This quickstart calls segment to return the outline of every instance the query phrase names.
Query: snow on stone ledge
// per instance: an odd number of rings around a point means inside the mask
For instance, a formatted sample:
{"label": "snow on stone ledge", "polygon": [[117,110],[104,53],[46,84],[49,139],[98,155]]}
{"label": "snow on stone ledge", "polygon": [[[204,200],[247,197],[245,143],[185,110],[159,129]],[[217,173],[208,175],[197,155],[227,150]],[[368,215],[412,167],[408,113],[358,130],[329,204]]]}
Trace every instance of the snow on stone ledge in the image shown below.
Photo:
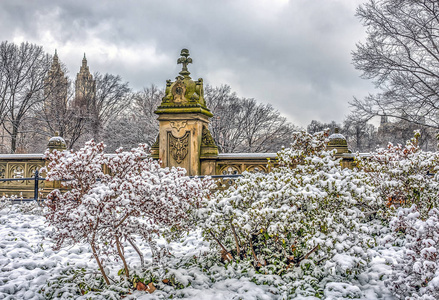
{"label": "snow on stone ledge", "polygon": [[278,156],[277,155],[276,153],[220,153],[218,156],[219,159],[267,159],[274,159]]}
{"label": "snow on stone ledge", "polygon": [[0,154],[0,160],[16,160],[33,159],[43,159],[43,154],[41,153],[37,153],[33,154]]}

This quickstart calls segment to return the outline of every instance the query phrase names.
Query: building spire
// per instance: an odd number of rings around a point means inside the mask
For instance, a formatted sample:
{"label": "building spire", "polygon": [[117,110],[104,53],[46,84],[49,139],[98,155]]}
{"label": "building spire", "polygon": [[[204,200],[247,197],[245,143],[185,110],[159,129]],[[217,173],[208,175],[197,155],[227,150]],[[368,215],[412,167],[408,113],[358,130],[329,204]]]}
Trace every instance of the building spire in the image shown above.
{"label": "building spire", "polygon": [[57,51],[55,48],[55,53],[53,57],[53,62],[52,66],[54,65],[58,65],[59,63],[58,58]]}
{"label": "building spire", "polygon": [[88,107],[89,103],[88,102],[95,97],[96,83],[91,73],[87,64],[87,60],[84,52],[84,56],[82,60],[82,64],[76,78],[75,87],[75,104],[79,107]]}
{"label": "building spire", "polygon": [[82,62],[82,66],[85,67],[87,66],[87,62],[86,55],[84,52],[84,56]]}

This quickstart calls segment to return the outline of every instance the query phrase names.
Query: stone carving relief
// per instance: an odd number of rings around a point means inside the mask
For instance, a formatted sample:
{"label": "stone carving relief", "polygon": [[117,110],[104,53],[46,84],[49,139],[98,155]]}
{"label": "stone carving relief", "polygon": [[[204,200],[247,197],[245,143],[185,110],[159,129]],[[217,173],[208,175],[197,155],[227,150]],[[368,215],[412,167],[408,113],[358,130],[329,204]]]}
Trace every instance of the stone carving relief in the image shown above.
{"label": "stone carving relief", "polygon": [[184,84],[180,78],[177,80],[172,88],[173,102],[177,104],[182,104],[187,102],[186,97],[185,99],[186,88]]}
{"label": "stone carving relief", "polygon": [[31,164],[27,166],[27,176],[25,177],[34,178],[35,176],[35,171],[40,169],[43,166],[41,165]]}
{"label": "stone carving relief", "polygon": [[190,132],[189,131],[183,136],[184,137],[178,138],[174,136],[169,131],[169,150],[172,157],[176,162],[180,164],[185,158],[187,155],[189,151],[189,138]]}
{"label": "stone carving relief", "polygon": [[186,127],[187,123],[187,121],[171,121],[170,124],[171,127],[177,130],[178,133],[182,128]]}
{"label": "stone carving relief", "polygon": [[153,143],[151,147],[154,148],[154,147],[158,148],[159,146],[159,142],[160,134],[158,134],[154,143]]}
{"label": "stone carving relief", "polygon": [[6,164],[0,164],[0,178],[6,178]]}
{"label": "stone carving relief", "polygon": [[226,166],[221,169],[221,174],[224,175],[235,175],[240,173],[239,167],[238,166],[230,165],[231,166]]}
{"label": "stone carving relief", "polygon": [[206,126],[203,126],[202,135],[202,146],[211,146],[215,147],[216,145],[214,140],[210,132]]}
{"label": "stone carving relief", "polygon": [[12,178],[24,178],[25,172],[22,165],[12,165],[10,170],[12,175]]}
{"label": "stone carving relief", "polygon": [[262,166],[251,166],[247,168],[248,172],[253,173],[267,173],[266,168]]}

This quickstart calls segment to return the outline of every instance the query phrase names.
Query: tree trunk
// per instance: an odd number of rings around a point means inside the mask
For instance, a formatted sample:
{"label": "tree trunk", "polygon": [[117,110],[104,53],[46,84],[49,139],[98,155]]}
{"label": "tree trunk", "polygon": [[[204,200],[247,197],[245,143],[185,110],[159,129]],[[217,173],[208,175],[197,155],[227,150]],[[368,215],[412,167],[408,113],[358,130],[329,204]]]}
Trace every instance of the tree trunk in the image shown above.
{"label": "tree trunk", "polygon": [[125,258],[123,254],[121,244],[118,236],[115,237],[116,241],[116,245],[119,257],[120,257],[122,261],[124,266],[125,272],[126,277],[129,278],[129,271],[128,266],[126,262]]}
{"label": "tree trunk", "polygon": [[17,125],[13,123],[12,126],[13,126],[12,130],[11,139],[11,152],[12,154],[15,153],[17,145],[18,127]]}
{"label": "tree trunk", "polygon": [[94,246],[94,244],[91,244],[92,251],[95,258],[97,262],[102,275],[103,275],[105,281],[107,285],[110,285],[110,282],[107,276],[99,259],[98,255]]}

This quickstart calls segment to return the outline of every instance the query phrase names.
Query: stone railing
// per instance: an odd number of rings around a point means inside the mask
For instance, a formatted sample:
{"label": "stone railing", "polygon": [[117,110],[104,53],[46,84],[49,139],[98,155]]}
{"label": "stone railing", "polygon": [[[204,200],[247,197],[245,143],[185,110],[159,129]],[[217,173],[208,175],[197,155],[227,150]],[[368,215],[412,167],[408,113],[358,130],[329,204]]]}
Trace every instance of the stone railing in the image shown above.
{"label": "stone railing", "polygon": [[[199,161],[200,169],[196,175],[234,175],[241,174],[245,171],[259,173],[270,173],[272,168],[278,165],[276,153],[221,153],[216,155],[204,156],[199,157]],[[43,154],[0,154],[0,179],[11,178],[32,178],[37,170],[44,166],[46,162],[43,158]],[[34,180],[7,181],[5,182],[0,180],[0,196],[9,196],[13,195],[25,198],[33,198],[34,192]],[[337,149],[336,157],[341,158],[341,166],[344,168],[354,168],[354,154],[350,153],[347,148],[346,140],[342,135],[335,133],[329,137],[328,149]],[[65,143],[62,137],[56,136],[49,140],[48,149],[65,150]],[[53,182],[45,181],[39,184],[41,191],[41,195],[45,195],[53,189],[62,187],[59,182]],[[230,184],[229,179],[224,180],[218,179],[219,188],[225,188]]]}
{"label": "stone railing", "polygon": [[[33,178],[35,175],[35,171],[40,169],[45,165],[45,161],[43,158],[43,154],[0,154],[0,179],[13,178],[17,179],[22,178]],[[34,180],[20,180],[18,181],[0,181],[0,196],[16,196],[26,198],[33,198],[34,192]],[[44,188],[44,183],[39,187]]]}
{"label": "stone railing", "polygon": [[277,165],[276,160],[276,153],[222,153],[218,154],[216,162],[216,175],[225,175],[240,174],[245,171],[252,172],[258,172],[267,173],[271,171],[271,168]]}
{"label": "stone railing", "polygon": [[[278,166],[277,162],[276,153],[224,153],[218,155],[215,159],[215,174],[199,174],[202,175],[234,175],[241,174],[245,171],[259,173],[270,173],[272,168]],[[0,154],[0,179],[13,178],[33,178],[36,170],[40,170],[46,163],[43,158],[43,154]],[[34,180],[21,180],[19,181],[8,181],[6,182],[0,181],[0,196],[14,196],[26,198],[34,198]],[[351,168],[353,165],[354,154],[348,153],[337,155],[342,158],[341,163],[343,167]],[[57,187],[55,182],[42,181],[39,186],[42,196],[46,194],[53,188]],[[219,179],[219,188],[224,188],[230,184],[230,179]]]}

